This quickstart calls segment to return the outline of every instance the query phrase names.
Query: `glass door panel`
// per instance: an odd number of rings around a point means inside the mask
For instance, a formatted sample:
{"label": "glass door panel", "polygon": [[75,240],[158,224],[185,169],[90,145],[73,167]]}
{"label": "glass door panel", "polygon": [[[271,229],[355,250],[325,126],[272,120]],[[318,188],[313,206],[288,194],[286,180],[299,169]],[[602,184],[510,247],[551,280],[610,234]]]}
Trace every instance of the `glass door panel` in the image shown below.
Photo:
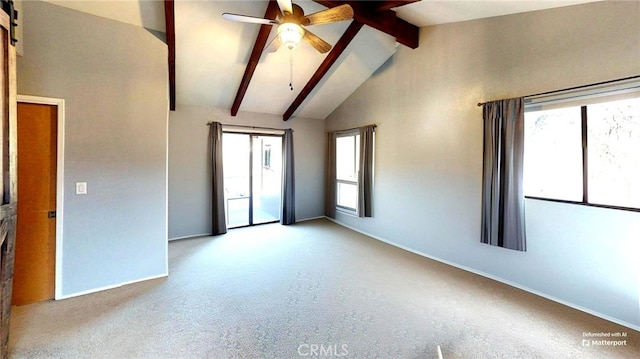
{"label": "glass door panel", "polygon": [[278,136],[252,136],[252,196],[253,224],[264,223],[278,221],[280,218],[280,211],[282,171],[282,138]]}
{"label": "glass door panel", "polygon": [[223,133],[223,163],[225,194],[225,201],[227,224],[228,228],[250,225],[250,140],[249,135],[228,133]]}

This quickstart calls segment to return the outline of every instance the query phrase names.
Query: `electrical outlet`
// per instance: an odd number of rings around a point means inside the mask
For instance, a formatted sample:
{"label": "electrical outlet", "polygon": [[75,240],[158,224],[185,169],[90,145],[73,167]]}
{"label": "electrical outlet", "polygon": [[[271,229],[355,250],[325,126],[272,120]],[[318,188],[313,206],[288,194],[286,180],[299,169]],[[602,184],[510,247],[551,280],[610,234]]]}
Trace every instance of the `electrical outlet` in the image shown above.
{"label": "electrical outlet", "polygon": [[77,182],[76,185],[76,194],[78,195],[82,195],[87,194],[87,182]]}

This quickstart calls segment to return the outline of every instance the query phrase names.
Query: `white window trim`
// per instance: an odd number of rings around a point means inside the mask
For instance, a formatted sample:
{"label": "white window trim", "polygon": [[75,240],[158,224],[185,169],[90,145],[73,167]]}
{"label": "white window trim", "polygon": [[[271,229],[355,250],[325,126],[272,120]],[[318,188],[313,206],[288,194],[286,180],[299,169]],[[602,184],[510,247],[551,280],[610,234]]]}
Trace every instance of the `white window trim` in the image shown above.
{"label": "white window trim", "polygon": [[631,79],[623,80],[607,83],[599,84],[545,94],[531,96],[525,97],[525,111],[535,111],[565,107],[576,107],[604,102],[608,102],[627,98],[640,97],[640,78],[635,78]]}

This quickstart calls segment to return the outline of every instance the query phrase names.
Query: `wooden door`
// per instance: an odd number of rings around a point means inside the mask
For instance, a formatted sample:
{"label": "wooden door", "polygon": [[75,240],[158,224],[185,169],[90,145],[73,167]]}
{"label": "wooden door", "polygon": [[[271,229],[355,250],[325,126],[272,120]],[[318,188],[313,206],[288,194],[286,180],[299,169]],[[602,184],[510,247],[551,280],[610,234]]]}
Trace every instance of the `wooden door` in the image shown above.
{"label": "wooden door", "polygon": [[18,195],[20,202],[18,209],[12,301],[14,305],[23,305],[54,298],[55,266],[56,224],[55,218],[56,200],[57,106],[20,102],[17,106],[18,150],[18,183]]}
{"label": "wooden door", "polygon": [[16,102],[16,55],[15,48],[11,43],[9,16],[4,12],[0,11],[0,71],[0,358],[8,357],[9,325],[11,306],[13,270],[14,261],[17,207],[17,153]]}

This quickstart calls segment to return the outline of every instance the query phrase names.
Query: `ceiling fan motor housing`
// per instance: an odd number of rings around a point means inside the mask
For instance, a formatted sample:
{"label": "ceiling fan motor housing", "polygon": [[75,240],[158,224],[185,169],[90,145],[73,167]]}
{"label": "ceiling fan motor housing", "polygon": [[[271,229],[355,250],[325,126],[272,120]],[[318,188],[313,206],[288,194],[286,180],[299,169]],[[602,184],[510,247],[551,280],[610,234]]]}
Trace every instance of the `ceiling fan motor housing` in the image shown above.
{"label": "ceiling fan motor housing", "polygon": [[293,4],[293,14],[284,13],[281,22],[277,29],[278,35],[283,45],[290,50],[295,49],[298,43],[300,43],[306,31],[301,26],[304,16],[304,11],[298,4]]}
{"label": "ceiling fan motor housing", "polygon": [[277,31],[281,41],[284,46],[291,50],[295,49],[297,45],[301,41],[304,34],[304,29],[300,25],[293,23],[283,23],[278,26]]}

